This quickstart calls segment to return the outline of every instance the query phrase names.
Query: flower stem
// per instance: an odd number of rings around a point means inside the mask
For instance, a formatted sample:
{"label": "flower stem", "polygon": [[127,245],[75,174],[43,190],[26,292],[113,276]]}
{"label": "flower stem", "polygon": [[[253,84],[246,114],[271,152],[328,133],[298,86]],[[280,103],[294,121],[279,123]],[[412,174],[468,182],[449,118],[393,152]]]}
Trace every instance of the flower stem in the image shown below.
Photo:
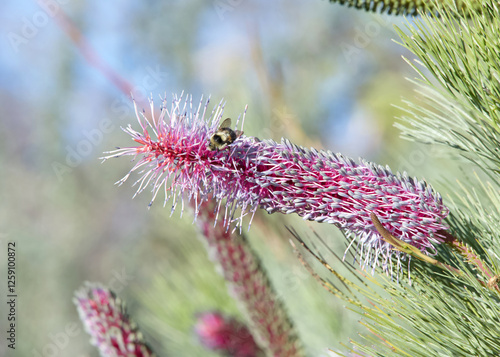
{"label": "flower stem", "polygon": [[470,264],[479,270],[488,281],[488,283],[481,282],[482,285],[500,292],[500,290],[497,284],[498,276],[491,271],[487,265],[473,249],[465,243],[460,241],[448,232],[446,231],[439,232],[445,237],[445,243],[449,246],[466,261]]}
{"label": "flower stem", "polygon": [[[486,264],[472,248],[461,242],[448,232],[443,230],[438,232],[445,237],[445,243],[449,246],[466,261],[482,272],[489,282],[486,283],[480,280],[478,280],[482,285],[492,290],[500,291],[497,283],[499,276],[492,273],[492,272]],[[377,230],[386,242],[390,244],[395,249],[442,269],[449,271],[459,276],[463,276],[465,274],[458,269],[443,263],[420,252],[417,248],[394,237],[384,228],[375,214],[371,213],[371,218]]]}
{"label": "flower stem", "polygon": [[380,221],[374,213],[371,213],[370,216],[375,227],[384,240],[384,241],[388,243],[395,249],[423,261],[442,269],[449,271],[457,275],[462,276],[463,272],[458,269],[446,264],[439,262],[439,261],[424,254],[417,248],[403,241],[398,239],[392,235],[389,231],[384,228]]}

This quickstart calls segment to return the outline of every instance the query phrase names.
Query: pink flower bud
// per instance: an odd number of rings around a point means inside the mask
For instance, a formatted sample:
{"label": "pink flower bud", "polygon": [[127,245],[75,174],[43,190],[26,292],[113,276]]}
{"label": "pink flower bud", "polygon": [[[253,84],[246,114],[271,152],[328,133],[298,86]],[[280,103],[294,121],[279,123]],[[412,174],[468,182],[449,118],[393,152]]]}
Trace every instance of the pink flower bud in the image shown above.
{"label": "pink flower bud", "polygon": [[[220,266],[220,270],[226,281],[229,290],[238,302],[242,311],[247,318],[252,335],[268,356],[283,357],[299,357],[304,356],[294,327],[289,318],[285,307],[275,292],[257,255],[253,252],[244,235],[231,234],[223,225],[214,225],[215,215],[215,205],[213,201],[203,203],[200,207],[198,223],[206,241],[209,254],[213,261]],[[217,322],[223,318],[210,315],[206,318],[213,323],[209,326],[217,326]]]}
{"label": "pink flower bud", "polygon": [[224,352],[233,357],[252,357],[265,356],[255,342],[247,327],[243,324],[234,319],[225,317],[221,314],[217,312],[205,312],[198,316],[195,326],[195,331],[200,341],[207,349]]}
{"label": "pink flower bud", "polygon": [[113,292],[97,284],[92,284],[88,283],[75,294],[74,302],[77,307],[80,317],[86,330],[91,335],[91,343],[99,349],[101,356],[106,357],[117,357],[121,356],[132,357],[153,357],[154,354],[144,341],[143,337],[135,324],[129,320],[124,304]]}

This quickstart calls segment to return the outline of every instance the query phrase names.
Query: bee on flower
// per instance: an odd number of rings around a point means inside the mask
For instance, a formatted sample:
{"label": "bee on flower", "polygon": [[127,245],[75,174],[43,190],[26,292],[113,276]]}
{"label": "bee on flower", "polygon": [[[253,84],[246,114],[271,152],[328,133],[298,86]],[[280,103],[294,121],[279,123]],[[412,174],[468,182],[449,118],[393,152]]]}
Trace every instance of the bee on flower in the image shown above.
{"label": "bee on flower", "polygon": [[357,162],[340,154],[329,151],[302,148],[283,138],[280,143],[270,140],[260,140],[244,135],[242,129],[246,111],[243,115],[240,129],[231,129],[228,119],[222,121],[224,107],[221,102],[208,114],[208,100],[193,108],[192,97],[175,97],[169,110],[164,99],[159,117],[154,118],[153,101],[151,105],[152,120],[136,110],[140,131],[135,130],[129,125],[125,130],[138,145],[111,151],[106,158],[130,155],[140,157],[135,165],[119,183],[123,183],[133,172],[138,171],[140,176],[136,183],[138,193],[148,187],[152,189],[154,201],[160,191],[165,192],[165,202],[172,200],[173,210],[183,199],[194,200],[198,206],[210,196],[219,203],[217,213],[226,227],[235,221],[241,225],[244,216],[253,214],[259,208],[271,213],[297,214],[306,220],[334,224],[345,232],[356,237],[361,255],[365,257],[363,265],[375,266],[380,263],[386,270],[392,254],[397,254],[378,232],[370,217],[374,213],[386,230],[396,237],[427,254],[435,254],[434,245],[445,240],[438,232],[447,228],[442,222],[449,212],[439,195],[427,183],[398,173],[394,175],[390,169],[361,159]]}
{"label": "bee on flower", "polygon": [[232,143],[244,133],[238,130],[234,131],[230,128],[231,124],[231,118],[226,118],[222,123],[216,133],[210,138],[208,146],[209,150],[221,150],[225,148]]}

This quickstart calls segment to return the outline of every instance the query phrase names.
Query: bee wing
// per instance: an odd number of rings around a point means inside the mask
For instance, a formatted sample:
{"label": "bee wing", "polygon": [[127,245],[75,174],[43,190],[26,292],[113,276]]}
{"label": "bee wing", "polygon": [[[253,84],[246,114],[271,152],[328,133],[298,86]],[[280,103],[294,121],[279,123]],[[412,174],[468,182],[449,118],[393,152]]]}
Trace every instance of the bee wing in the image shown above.
{"label": "bee wing", "polygon": [[221,123],[219,128],[230,128],[231,126],[231,118],[227,118]]}
{"label": "bee wing", "polygon": [[242,135],[243,135],[244,132],[239,130],[235,130],[234,132],[235,132],[237,138],[238,138]]}

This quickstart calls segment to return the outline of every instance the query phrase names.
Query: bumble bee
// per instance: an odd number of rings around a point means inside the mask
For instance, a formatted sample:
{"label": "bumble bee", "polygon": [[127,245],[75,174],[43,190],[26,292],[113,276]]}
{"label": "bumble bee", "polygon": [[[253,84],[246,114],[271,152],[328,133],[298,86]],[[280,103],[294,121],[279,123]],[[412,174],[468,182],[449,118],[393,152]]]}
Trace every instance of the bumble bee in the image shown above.
{"label": "bumble bee", "polygon": [[226,118],[222,123],[216,133],[211,137],[207,148],[211,151],[217,150],[221,150],[225,148],[232,143],[244,133],[238,130],[234,131],[230,128],[231,124],[231,118]]}

